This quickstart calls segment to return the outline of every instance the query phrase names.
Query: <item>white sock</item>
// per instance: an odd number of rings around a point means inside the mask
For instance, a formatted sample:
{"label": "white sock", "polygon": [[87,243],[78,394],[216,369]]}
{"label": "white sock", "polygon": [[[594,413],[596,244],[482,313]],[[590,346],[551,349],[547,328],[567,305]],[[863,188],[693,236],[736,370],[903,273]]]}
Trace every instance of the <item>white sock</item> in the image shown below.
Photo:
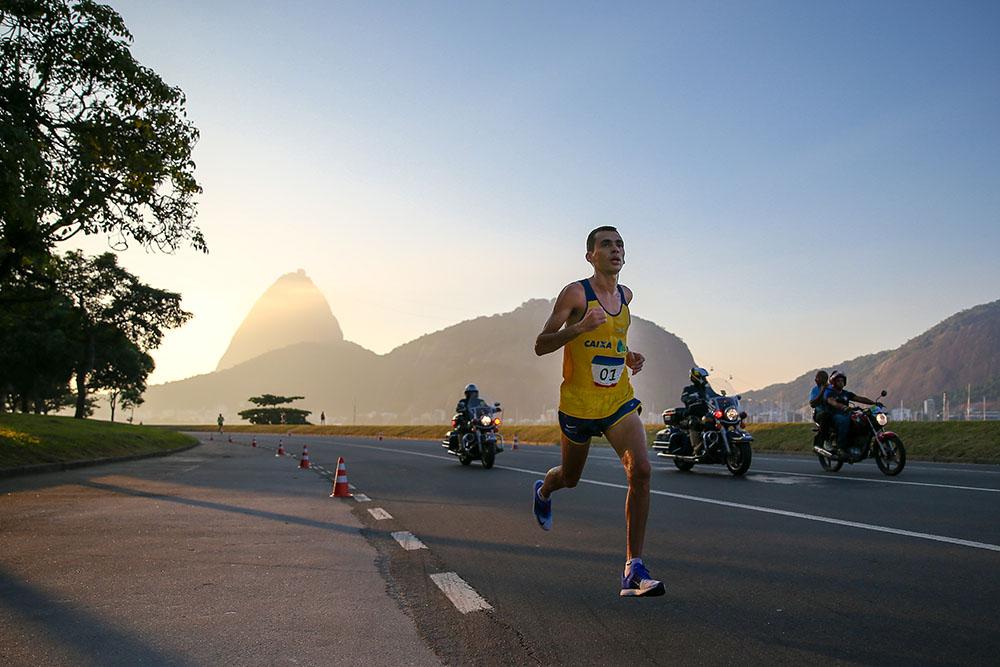
{"label": "white sock", "polygon": [[548,500],[548,499],[542,496],[541,489],[543,487],[539,487],[536,493],[536,495],[539,499],[543,501],[543,502]]}

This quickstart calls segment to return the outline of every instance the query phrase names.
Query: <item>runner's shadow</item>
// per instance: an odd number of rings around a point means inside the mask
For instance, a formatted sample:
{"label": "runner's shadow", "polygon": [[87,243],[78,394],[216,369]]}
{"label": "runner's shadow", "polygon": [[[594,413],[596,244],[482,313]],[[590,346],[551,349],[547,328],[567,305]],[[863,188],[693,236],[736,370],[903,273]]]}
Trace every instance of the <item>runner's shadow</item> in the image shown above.
{"label": "runner's shadow", "polygon": [[315,520],[293,515],[241,507],[208,501],[194,499],[159,493],[143,491],[108,483],[86,480],[75,483],[80,486],[142,498],[175,503],[192,507],[239,514],[285,523],[298,525],[353,534],[359,534],[361,529],[336,523]]}
{"label": "runner's shadow", "polygon": [[[163,665],[185,665],[191,663],[182,656],[153,646],[88,611],[72,607],[61,600],[47,594],[0,569],[0,608],[9,612],[23,637],[18,646],[33,644],[43,647],[56,643],[66,646],[73,656],[73,662],[106,665],[133,665],[140,664]],[[28,649],[25,664],[45,664],[57,656],[40,654]],[[9,643],[0,652],[14,663],[18,659]]]}

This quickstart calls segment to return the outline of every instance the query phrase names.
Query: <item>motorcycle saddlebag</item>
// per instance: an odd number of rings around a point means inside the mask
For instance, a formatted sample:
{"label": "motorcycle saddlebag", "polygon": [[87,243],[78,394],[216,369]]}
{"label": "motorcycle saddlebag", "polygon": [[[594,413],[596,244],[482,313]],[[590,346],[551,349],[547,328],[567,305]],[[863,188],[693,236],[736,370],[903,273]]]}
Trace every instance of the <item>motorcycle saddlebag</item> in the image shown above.
{"label": "motorcycle saddlebag", "polygon": [[687,410],[685,407],[669,408],[663,412],[663,418],[665,425],[679,426],[687,415]]}

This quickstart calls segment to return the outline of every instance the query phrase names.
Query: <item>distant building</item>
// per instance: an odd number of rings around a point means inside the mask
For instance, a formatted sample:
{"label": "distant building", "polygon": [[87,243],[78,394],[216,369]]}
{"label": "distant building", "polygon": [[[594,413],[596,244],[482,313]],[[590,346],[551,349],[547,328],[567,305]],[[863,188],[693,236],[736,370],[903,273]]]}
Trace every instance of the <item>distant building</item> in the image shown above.
{"label": "distant building", "polygon": [[900,407],[891,409],[890,416],[894,421],[912,421],[914,417],[913,412],[911,409],[903,407]]}

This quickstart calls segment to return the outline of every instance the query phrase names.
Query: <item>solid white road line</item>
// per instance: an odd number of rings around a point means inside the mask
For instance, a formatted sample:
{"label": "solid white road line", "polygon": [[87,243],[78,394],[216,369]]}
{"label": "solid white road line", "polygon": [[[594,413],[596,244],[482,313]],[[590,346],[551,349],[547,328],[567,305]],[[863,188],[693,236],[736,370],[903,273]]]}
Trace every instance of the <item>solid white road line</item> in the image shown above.
{"label": "solid white road line", "polygon": [[836,476],[832,474],[801,473],[797,472],[754,469],[754,472],[786,475],[834,480],[879,483],[942,488],[959,490],[978,491],[1000,493],[1000,489],[995,488],[975,487],[924,482],[915,482],[898,480],[882,479],[864,478],[845,476]]}
{"label": "solid white road line", "polygon": [[392,515],[382,508],[372,508],[367,511],[377,520],[389,520],[393,518]]}
{"label": "solid white road line", "polygon": [[[830,524],[945,543],[962,546],[1000,552],[1000,545],[943,536],[827,517],[758,506],[651,489],[651,494],[704,503]],[[450,457],[393,448],[344,443],[345,445],[391,452],[397,454],[401,453],[428,458],[451,461]],[[528,474],[544,478],[545,471],[531,470],[506,466],[494,465],[494,468]],[[618,489],[628,489],[625,485],[581,478],[579,482]]]}
{"label": "solid white road line", "polygon": [[357,502],[370,502],[371,500],[367,495],[363,494],[354,494],[354,497]]}
{"label": "solid white road line", "polygon": [[464,614],[476,611],[484,610],[488,611],[494,608],[484,599],[455,572],[446,572],[429,575],[433,582],[442,590],[458,611]]}
{"label": "solid white road line", "polygon": [[409,551],[413,550],[426,549],[427,547],[416,537],[408,531],[400,531],[391,533],[391,535],[400,545],[403,549]]}

